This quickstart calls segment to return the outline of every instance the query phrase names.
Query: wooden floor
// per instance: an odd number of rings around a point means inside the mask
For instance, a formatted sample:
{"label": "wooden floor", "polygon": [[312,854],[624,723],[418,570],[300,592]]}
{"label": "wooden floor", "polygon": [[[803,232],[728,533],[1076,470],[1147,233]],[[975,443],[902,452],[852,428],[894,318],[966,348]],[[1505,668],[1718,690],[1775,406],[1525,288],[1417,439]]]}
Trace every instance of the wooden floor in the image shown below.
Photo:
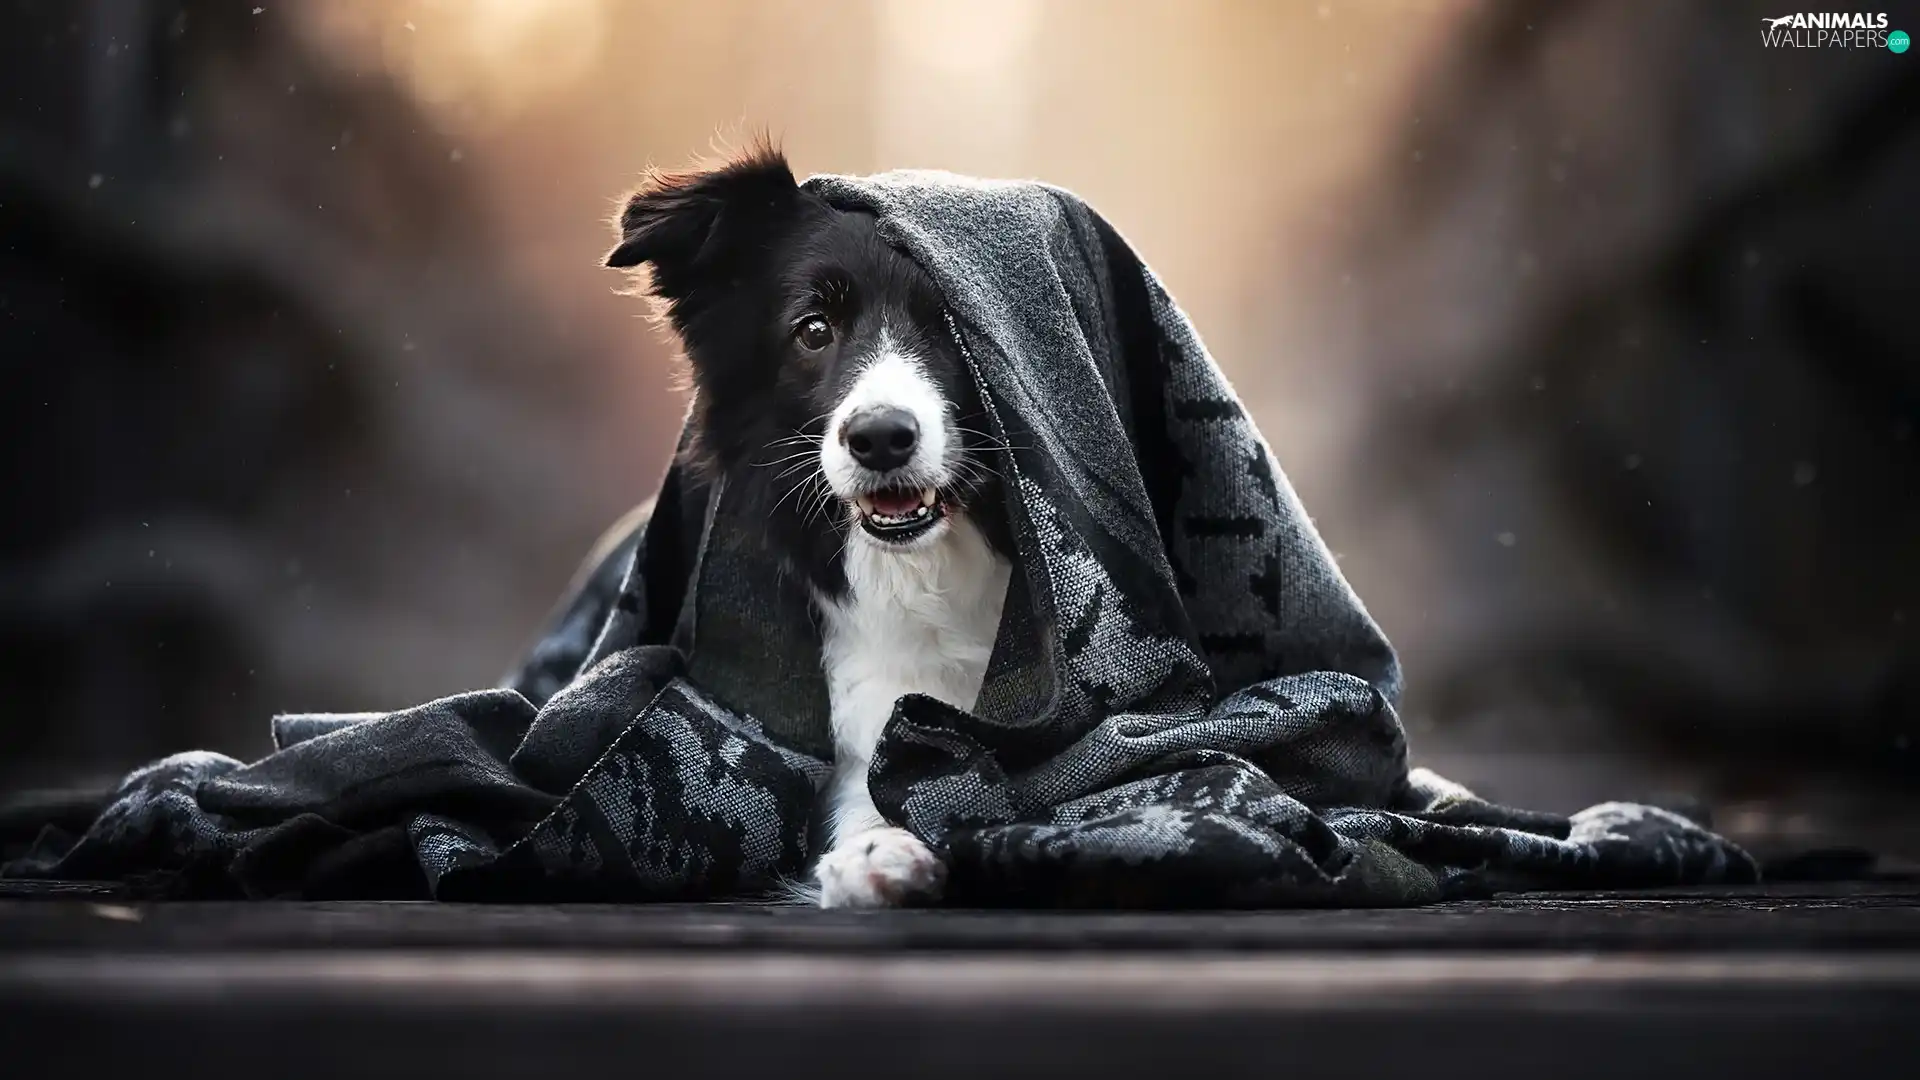
{"label": "wooden floor", "polygon": [[258,1074],[268,1076],[524,1076],[590,1068],[640,1076],[886,1073],[899,1076],[1249,1075],[1634,1077],[1907,1075],[1920,1056],[1920,885],[1885,883],[1731,890],[1531,895],[1410,910],[1149,914],[1045,914],[933,911],[845,914],[747,906],[568,907],[345,903],[132,905],[99,896],[0,900],[0,1058],[29,1076]]}

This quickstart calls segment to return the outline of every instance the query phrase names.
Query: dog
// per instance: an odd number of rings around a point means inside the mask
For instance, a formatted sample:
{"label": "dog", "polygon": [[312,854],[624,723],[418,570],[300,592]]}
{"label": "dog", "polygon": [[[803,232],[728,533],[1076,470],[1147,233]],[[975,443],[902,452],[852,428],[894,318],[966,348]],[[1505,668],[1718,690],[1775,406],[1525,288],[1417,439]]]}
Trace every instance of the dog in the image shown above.
{"label": "dog", "polygon": [[680,340],[692,377],[690,463],[764,516],[770,553],[807,584],[816,614],[829,697],[834,761],[823,799],[827,845],[803,894],[827,909],[887,907],[939,898],[945,866],[922,841],[878,812],[866,781],[876,746],[900,696],[920,693],[966,710],[975,705],[993,649],[1012,568],[1012,542],[996,454],[1003,452],[937,290],[926,271],[882,240],[872,215],[833,207],[798,185],[782,153],[763,144],[718,167],[692,173],[655,174],[625,203],[609,267],[649,266],[649,290]]}

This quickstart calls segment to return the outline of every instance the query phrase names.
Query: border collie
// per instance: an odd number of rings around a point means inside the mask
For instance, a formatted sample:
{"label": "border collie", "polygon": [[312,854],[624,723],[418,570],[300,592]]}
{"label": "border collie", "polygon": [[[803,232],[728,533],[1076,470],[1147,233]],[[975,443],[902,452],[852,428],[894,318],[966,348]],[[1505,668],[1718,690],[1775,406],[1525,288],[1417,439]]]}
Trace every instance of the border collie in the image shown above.
{"label": "border collie", "polygon": [[899,697],[918,692],[967,710],[974,706],[997,634],[1011,568],[1011,539],[981,396],[948,327],[943,303],[925,271],[881,240],[871,215],[838,209],[799,187],[781,153],[763,146],[705,173],[656,174],[626,203],[609,267],[651,266],[650,287],[685,349],[694,383],[692,465],[724,480],[730,497],[746,499],[767,519],[771,553],[807,582],[817,614],[830,701],[834,764],[824,800],[829,845],[804,893],[826,907],[882,907],[938,897],[946,868],[925,844],[878,813],[866,783],[874,749]]}

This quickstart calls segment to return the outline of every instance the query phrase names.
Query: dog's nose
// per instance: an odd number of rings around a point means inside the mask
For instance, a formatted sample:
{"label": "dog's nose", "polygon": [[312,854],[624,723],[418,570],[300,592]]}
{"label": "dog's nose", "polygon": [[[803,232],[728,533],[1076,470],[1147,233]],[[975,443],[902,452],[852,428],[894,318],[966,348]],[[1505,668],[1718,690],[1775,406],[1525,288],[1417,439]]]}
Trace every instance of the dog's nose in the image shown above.
{"label": "dog's nose", "polygon": [[912,458],[919,434],[917,421],[909,411],[897,408],[884,408],[860,413],[847,422],[843,434],[847,448],[856,462],[867,469],[883,472],[902,466]]}

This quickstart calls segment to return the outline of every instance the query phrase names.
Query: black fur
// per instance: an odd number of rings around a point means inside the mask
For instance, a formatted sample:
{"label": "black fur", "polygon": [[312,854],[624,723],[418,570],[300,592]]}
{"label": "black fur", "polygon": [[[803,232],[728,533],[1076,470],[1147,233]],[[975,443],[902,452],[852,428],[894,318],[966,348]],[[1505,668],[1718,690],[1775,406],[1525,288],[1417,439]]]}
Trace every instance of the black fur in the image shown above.
{"label": "black fur", "polygon": [[[950,407],[966,464],[942,500],[965,509],[1001,553],[1012,551],[996,451],[979,390],[947,328],[943,303],[925,271],[882,241],[870,215],[836,209],[798,186],[783,155],[762,145],[712,171],[655,175],[631,197],[620,219],[621,240],[606,260],[613,267],[651,266],[650,292],[661,301],[689,360],[694,386],[690,463],[711,479],[724,476],[729,492],[764,509],[773,551],[828,596],[844,595],[847,585],[842,559],[849,521],[819,473],[817,451],[827,417],[850,386],[884,322],[898,348],[922,357]],[[827,318],[835,338],[824,350],[807,351],[794,340],[797,326],[813,314]]]}

